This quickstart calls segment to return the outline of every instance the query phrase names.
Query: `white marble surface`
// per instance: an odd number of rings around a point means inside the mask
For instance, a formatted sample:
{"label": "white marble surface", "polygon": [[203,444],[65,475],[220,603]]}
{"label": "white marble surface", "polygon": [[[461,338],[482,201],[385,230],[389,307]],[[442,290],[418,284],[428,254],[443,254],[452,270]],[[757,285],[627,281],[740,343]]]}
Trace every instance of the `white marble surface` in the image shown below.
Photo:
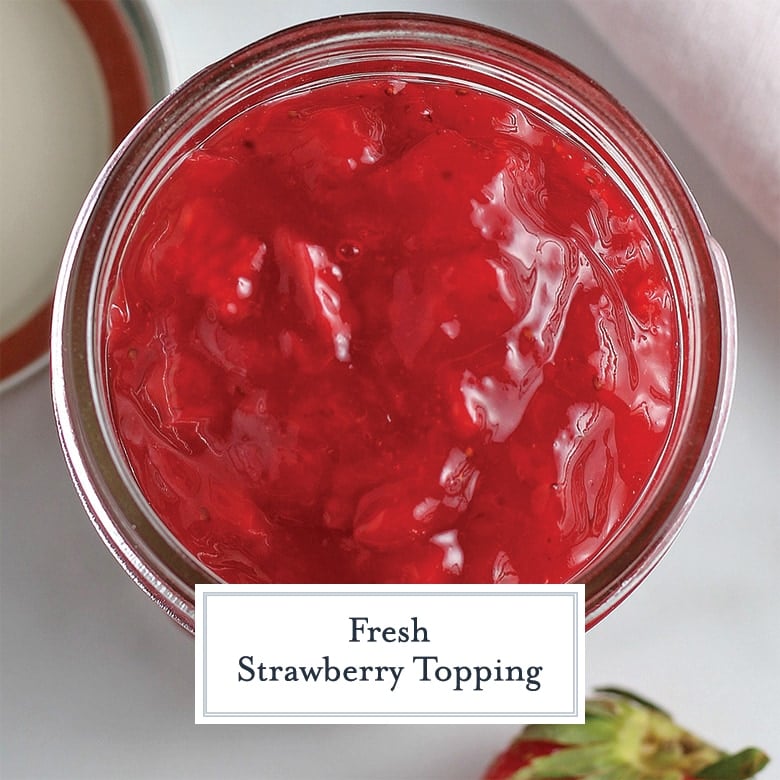
{"label": "white marble surface", "polygon": [[[508,727],[326,727],[193,726],[193,644],[129,580],[105,549],[85,516],[70,484],[55,435],[46,375],[40,374],[0,396],[0,775],[4,778],[251,778],[255,780],[465,780],[474,779],[515,730]],[[588,687],[613,684],[636,689],[666,705],[704,734],[732,749],[756,742],[778,758],[762,777],[780,777],[780,610],[777,593],[780,577],[780,519],[775,492],[778,485],[778,333],[778,248],[736,201],[683,133],[564,2],[475,2],[388,2],[385,7],[434,11],[488,22],[542,44],[575,63],[611,90],[657,137],[688,180],[714,233],[731,259],[739,310],[741,352],[734,409],[721,454],[700,500],[674,547],[639,590],[587,637]],[[381,9],[380,2],[152,0],[179,77],[268,32],[305,19],[345,11]]]}

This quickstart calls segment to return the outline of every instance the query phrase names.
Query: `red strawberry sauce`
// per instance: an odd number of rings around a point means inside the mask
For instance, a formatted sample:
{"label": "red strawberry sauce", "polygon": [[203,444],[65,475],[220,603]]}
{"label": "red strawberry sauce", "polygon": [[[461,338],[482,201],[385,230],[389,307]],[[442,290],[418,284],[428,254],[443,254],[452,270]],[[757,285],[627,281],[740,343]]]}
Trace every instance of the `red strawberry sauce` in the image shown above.
{"label": "red strawberry sauce", "polygon": [[678,356],[676,310],[665,270],[635,209],[601,167],[572,142],[506,100],[453,86],[362,78],[247,109],[182,158],[140,212],[111,286],[104,334],[112,419],[138,485],[172,533],[220,578],[232,582],[561,582],[572,580],[620,530],[655,469],[671,423]]}

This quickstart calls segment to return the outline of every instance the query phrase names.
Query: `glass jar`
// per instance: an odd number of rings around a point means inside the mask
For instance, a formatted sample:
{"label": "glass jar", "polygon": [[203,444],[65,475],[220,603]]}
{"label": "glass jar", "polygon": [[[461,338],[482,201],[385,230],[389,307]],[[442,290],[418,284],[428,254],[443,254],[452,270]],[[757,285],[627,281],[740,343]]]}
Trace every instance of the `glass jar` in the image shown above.
{"label": "glass jar", "polygon": [[95,527],[128,574],[181,626],[194,630],[194,585],[219,579],[176,539],[150,506],[132,475],[110,417],[103,338],[108,283],[140,208],[184,152],[195,149],[218,128],[249,107],[321,85],[365,77],[443,82],[504,97],[582,148],[603,167],[639,212],[666,266],[676,305],[680,339],[675,408],[667,440],[653,474],[619,531],[576,578],[586,584],[586,617],[589,628],[620,603],[646,576],[668,548],[696,499],[720,443],[733,389],[735,365],[735,308],[726,260],[680,176],[657,145],[609,94],[556,56],[502,32],[461,21],[417,14],[359,14],[307,23],[266,38],[201,71],[151,111],[128,136],[98,178],[80,214],[67,247],[56,294],[52,348],[53,399],[61,440],[74,483]]}

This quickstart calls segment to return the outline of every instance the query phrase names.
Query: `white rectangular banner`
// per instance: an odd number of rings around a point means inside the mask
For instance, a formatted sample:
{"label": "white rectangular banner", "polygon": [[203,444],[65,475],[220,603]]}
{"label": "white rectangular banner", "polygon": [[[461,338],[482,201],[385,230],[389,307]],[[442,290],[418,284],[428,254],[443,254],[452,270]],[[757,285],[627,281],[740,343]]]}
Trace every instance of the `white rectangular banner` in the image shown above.
{"label": "white rectangular banner", "polygon": [[494,585],[442,586],[200,585],[196,587],[195,723],[583,723],[584,717],[584,585]]}

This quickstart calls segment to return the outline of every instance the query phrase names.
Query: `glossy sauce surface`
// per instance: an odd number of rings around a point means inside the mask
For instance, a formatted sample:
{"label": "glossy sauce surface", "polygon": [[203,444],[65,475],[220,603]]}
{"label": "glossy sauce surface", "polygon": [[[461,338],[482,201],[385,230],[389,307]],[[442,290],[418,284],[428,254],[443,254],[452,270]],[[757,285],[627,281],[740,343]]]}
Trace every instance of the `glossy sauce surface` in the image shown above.
{"label": "glossy sauce surface", "polygon": [[217,575],[230,582],[561,582],[572,580],[620,529],[652,474],[664,444],[673,412],[678,354],[676,312],[666,273],[633,206],[581,149],[504,99],[444,84],[357,80],[248,109],[180,160],[140,214],[111,285],[105,324],[105,351],[112,419],[136,479],[154,509],[181,542]]}

